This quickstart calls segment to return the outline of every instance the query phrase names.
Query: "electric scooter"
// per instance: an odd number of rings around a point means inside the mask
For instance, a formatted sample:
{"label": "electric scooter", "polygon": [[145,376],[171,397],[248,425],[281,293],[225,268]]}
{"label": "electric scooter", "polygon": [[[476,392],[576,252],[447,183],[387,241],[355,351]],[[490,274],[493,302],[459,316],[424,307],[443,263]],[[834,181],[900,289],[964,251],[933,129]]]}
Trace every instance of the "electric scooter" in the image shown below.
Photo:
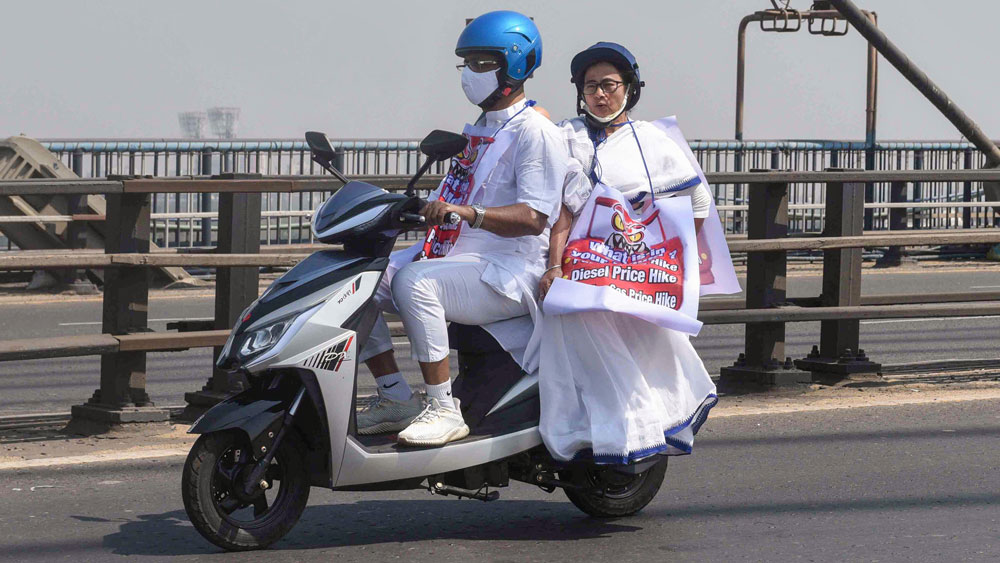
{"label": "electric scooter", "polygon": [[[657,494],[665,473],[668,457],[655,455],[624,466],[598,465],[586,460],[564,463],[552,459],[540,440],[537,375],[524,373],[510,355],[481,327],[450,324],[449,339],[459,358],[459,373],[453,386],[471,435],[438,448],[398,446],[395,434],[360,435],[356,429],[358,356],[380,312],[373,300],[397,237],[404,231],[427,228],[419,213],[425,202],[414,195],[416,182],[435,163],[449,159],[466,148],[465,136],[435,130],[419,144],[427,158],[403,194],[392,193],[370,184],[348,180],[333,165],[334,150],[324,134],[311,131],[305,135],[314,160],[345,183],[315,212],[310,226],[318,241],[343,247],[314,253],[276,280],[240,316],[217,360],[217,367],[246,376],[248,388],[211,408],[188,431],[199,435],[183,468],[182,495],[186,511],[195,528],[209,541],[229,551],[260,549],[278,540],[294,526],[306,506],[311,486],[348,491],[425,489],[437,494],[491,501],[514,479],[550,491],[562,488],[571,502],[588,514],[600,517],[626,516],[641,510]],[[457,216],[445,218],[457,224]]]}

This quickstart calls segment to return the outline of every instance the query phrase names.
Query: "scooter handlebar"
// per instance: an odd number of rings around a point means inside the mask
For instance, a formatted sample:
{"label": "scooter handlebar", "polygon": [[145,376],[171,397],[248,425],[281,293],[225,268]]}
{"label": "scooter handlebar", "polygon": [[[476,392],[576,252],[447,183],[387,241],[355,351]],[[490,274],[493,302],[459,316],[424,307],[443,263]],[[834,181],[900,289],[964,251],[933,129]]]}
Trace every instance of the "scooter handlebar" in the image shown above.
{"label": "scooter handlebar", "polygon": [[[425,216],[415,213],[408,213],[404,212],[399,215],[401,221],[422,224],[426,222]],[[448,212],[444,218],[444,224],[455,225],[461,223],[461,218],[457,212]],[[427,200],[419,199],[419,205],[421,209],[427,205]]]}
{"label": "scooter handlebar", "polygon": [[425,216],[415,213],[402,212],[398,215],[401,222],[410,223],[421,224],[425,223]]}

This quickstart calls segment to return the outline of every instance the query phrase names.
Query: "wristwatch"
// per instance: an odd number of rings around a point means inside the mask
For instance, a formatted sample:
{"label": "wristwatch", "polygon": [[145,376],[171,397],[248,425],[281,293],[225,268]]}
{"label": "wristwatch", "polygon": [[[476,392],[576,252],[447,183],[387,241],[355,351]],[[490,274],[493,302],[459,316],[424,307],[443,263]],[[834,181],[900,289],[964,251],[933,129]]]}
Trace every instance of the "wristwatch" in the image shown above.
{"label": "wristwatch", "polygon": [[481,226],[485,217],[485,209],[482,205],[478,204],[474,204],[471,206],[475,213],[474,221],[469,226],[474,229],[479,229]]}

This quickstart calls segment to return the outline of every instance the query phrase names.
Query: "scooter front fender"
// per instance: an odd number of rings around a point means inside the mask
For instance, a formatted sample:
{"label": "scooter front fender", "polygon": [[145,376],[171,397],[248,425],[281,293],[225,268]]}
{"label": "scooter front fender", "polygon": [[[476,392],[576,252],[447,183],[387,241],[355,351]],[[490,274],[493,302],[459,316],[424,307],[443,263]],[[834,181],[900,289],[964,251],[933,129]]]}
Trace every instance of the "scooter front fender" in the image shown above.
{"label": "scooter front fender", "polygon": [[291,399],[261,398],[259,393],[252,389],[248,389],[221,402],[207,411],[193,424],[187,433],[204,434],[227,430],[237,430],[243,432],[252,446],[252,453],[255,458],[260,458],[266,451],[261,451],[259,444],[268,444],[272,441],[266,432],[276,433],[283,421],[284,414],[290,407]]}

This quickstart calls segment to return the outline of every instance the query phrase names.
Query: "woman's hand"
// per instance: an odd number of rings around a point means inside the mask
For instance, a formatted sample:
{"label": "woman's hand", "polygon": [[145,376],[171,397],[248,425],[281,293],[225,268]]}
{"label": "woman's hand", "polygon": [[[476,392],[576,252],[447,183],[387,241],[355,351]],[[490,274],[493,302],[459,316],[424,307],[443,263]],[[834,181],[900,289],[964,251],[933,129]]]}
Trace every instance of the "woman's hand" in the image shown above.
{"label": "woman's hand", "polygon": [[555,278],[562,277],[562,271],[561,266],[555,266],[544,273],[539,282],[539,296],[538,301],[542,303]]}

